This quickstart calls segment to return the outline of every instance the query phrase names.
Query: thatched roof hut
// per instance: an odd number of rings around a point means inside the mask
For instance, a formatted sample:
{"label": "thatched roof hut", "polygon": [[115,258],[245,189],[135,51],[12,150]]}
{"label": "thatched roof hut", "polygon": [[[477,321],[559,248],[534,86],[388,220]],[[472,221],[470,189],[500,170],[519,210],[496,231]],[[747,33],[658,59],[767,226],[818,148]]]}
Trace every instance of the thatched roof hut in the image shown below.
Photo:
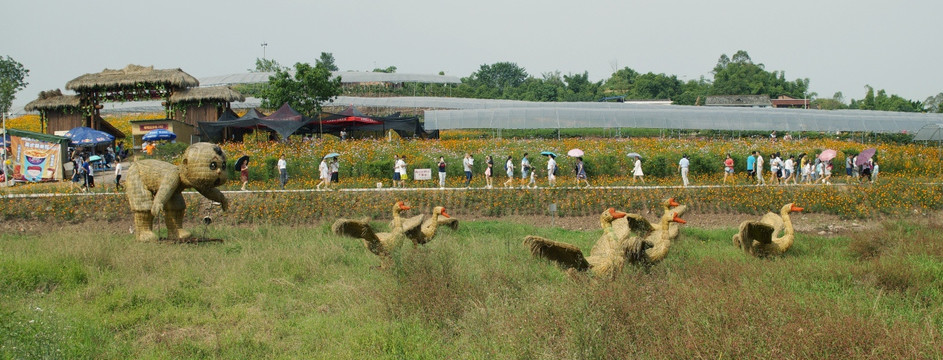
{"label": "thatched roof hut", "polygon": [[136,86],[140,84],[162,85],[174,88],[185,88],[198,86],[200,81],[180,69],[155,69],[151,66],[146,67],[132,64],[120,70],[105,69],[99,73],[82,75],[66,83],[66,89],[80,92],[85,91],[107,90],[124,87]]}
{"label": "thatched roof hut", "polygon": [[38,98],[26,104],[25,109],[27,111],[38,111],[71,108],[78,108],[80,105],[80,97],[73,95],[63,95],[60,89],[40,91]]}
{"label": "thatched roof hut", "polygon": [[196,102],[240,102],[245,101],[245,96],[228,86],[216,86],[214,87],[201,87],[185,89],[174,93],[170,98],[171,103]]}

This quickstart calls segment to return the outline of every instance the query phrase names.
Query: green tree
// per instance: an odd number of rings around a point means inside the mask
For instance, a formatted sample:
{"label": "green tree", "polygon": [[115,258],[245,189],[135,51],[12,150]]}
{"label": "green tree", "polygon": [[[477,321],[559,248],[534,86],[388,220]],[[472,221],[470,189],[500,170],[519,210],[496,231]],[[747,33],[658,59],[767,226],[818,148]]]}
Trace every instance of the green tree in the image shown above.
{"label": "green tree", "polygon": [[828,110],[833,110],[846,109],[849,107],[844,102],[844,97],[842,92],[836,92],[831,99],[825,98],[817,98],[811,101],[810,104],[813,109]]}
{"label": "green tree", "polygon": [[388,73],[395,73],[397,69],[397,67],[395,66],[390,66],[386,68],[376,68],[371,72]]}
{"label": "green tree", "polygon": [[322,64],[328,70],[334,72],[339,71],[339,70],[335,63],[335,60],[332,53],[326,52],[321,52],[320,58],[316,62],[316,64]]}
{"label": "green tree", "polygon": [[294,77],[285,69],[278,69],[275,74],[269,77],[268,85],[262,92],[262,106],[266,108],[275,109],[286,103],[296,110],[303,114],[310,115],[321,112],[322,103],[331,101],[340,94],[341,86],[341,80],[340,76],[332,78],[332,74],[323,63],[317,63],[314,67],[306,63],[295,63],[294,68]]}
{"label": "green tree", "polygon": [[275,60],[271,59],[257,58],[255,62],[255,69],[248,69],[248,71],[253,72],[274,72],[280,69],[285,69]]}
{"label": "green tree", "polygon": [[637,76],[634,86],[628,96],[631,99],[672,99],[682,93],[682,83],[675,75],[669,76],[663,74],[655,74],[651,72]]}
{"label": "green tree", "polygon": [[605,82],[602,87],[604,92],[612,94],[621,94],[628,95],[632,90],[636,79],[640,74],[628,66],[613,73]]}
{"label": "green tree", "polygon": [[775,98],[781,95],[785,95],[795,98],[806,98],[809,84],[809,79],[798,79],[794,81],[786,81],[784,72],[773,71],[773,72],[766,71],[764,65],[754,63],[746,51],[740,49],[732,58],[728,58],[725,54],[721,55],[713,70],[714,78],[710,93],[714,95],[736,95],[747,94],[754,95],[765,94]]}
{"label": "green tree", "polygon": [[0,56],[0,116],[5,116],[10,110],[16,93],[25,88],[29,83],[25,81],[30,71],[21,64],[7,55],[5,59]]}
{"label": "green tree", "polygon": [[681,86],[681,93],[678,95],[672,98],[674,104],[679,105],[704,105],[705,97],[710,94],[711,83],[702,76],[697,80],[689,80]]}
{"label": "green tree", "polygon": [[461,89],[468,96],[480,98],[507,98],[506,92],[510,93],[510,90],[522,85],[528,77],[526,70],[515,63],[509,62],[501,62],[490,65],[481,65],[479,70],[473,73],[468,77],[462,79]]}
{"label": "green tree", "polygon": [[924,102],[925,107],[928,112],[939,113],[943,113],[943,91],[934,96],[928,97]]}

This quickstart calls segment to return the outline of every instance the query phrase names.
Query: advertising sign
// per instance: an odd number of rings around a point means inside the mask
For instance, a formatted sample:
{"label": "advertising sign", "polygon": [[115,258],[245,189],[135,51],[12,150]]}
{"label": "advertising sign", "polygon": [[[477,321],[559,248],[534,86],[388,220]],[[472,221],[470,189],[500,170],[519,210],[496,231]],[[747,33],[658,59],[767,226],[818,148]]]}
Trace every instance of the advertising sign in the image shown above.
{"label": "advertising sign", "polygon": [[26,137],[15,136],[11,136],[11,146],[13,166],[13,180],[33,182],[48,181],[55,180],[59,162],[61,161],[61,148],[59,144],[34,139]]}

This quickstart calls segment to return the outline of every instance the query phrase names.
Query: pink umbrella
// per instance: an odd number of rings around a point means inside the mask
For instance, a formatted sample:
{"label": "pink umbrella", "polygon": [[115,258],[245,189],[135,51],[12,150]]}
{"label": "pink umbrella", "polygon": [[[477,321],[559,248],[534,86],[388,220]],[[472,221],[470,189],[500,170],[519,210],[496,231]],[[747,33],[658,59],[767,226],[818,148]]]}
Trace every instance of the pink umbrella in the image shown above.
{"label": "pink umbrella", "polygon": [[832,149],[825,149],[818,157],[818,159],[822,161],[829,161],[835,158],[837,154],[837,151]]}
{"label": "pink umbrella", "polygon": [[868,159],[872,158],[876,152],[876,148],[869,148],[860,152],[859,154],[855,159],[855,165],[861,165],[865,163],[867,163]]}
{"label": "pink umbrella", "polygon": [[581,157],[585,154],[584,153],[581,149],[575,148],[568,151],[567,155],[573,157]]}

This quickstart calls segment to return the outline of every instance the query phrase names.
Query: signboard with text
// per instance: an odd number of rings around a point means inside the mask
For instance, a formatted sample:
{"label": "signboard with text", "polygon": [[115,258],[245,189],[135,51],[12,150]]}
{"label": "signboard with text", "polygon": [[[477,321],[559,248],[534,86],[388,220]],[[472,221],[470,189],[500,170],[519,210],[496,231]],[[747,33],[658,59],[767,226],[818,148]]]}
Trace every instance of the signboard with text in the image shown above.
{"label": "signboard with text", "polygon": [[11,143],[13,170],[12,179],[19,181],[37,182],[55,180],[61,159],[61,148],[59,144],[18,136],[11,136]]}
{"label": "signboard with text", "polygon": [[431,180],[432,170],[427,168],[428,169],[414,169],[414,179],[417,180]]}

